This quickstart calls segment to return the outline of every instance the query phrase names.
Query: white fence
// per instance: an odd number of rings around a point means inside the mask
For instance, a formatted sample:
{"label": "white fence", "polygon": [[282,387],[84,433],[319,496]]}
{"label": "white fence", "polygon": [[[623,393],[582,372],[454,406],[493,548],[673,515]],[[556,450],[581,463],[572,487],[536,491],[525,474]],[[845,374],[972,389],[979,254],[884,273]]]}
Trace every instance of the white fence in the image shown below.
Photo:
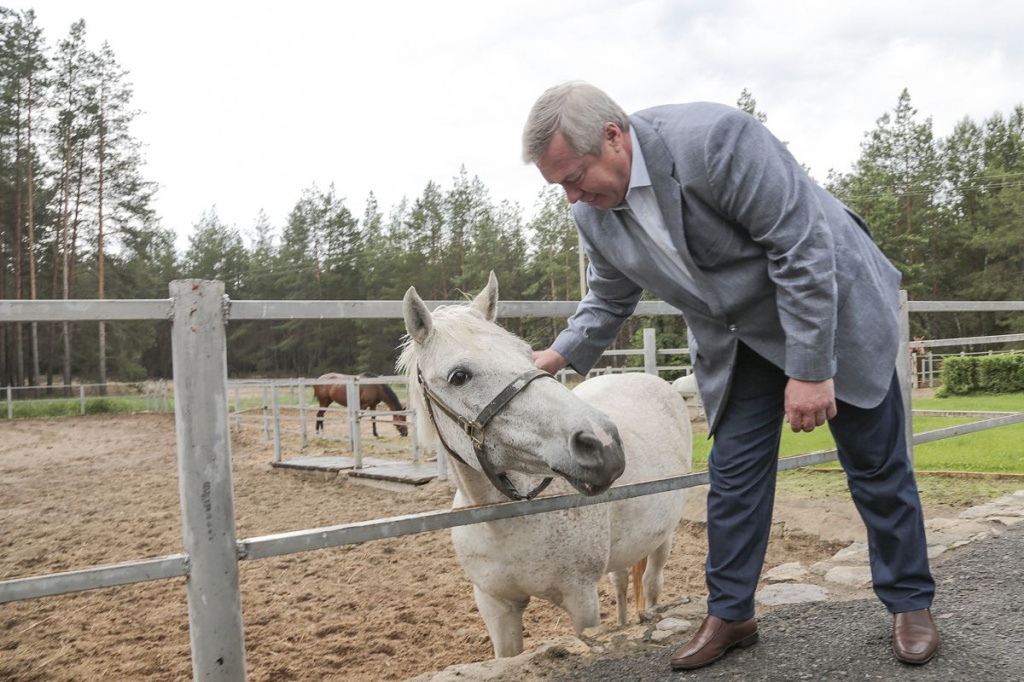
{"label": "white fence", "polygon": [[[185,576],[195,680],[246,680],[238,562],[545,512],[686,488],[708,483],[706,472],[613,488],[599,496],[565,495],[451,511],[444,510],[238,540],[236,535],[230,453],[225,323],[230,319],[401,318],[401,302],[333,301],[228,301],[221,282],[192,280],[172,282],[170,300],[48,301],[0,301],[0,322],[96,321],[172,319],[175,415],[185,553],[55,574],[0,581],[0,603],[127,584]],[[908,311],[1024,311],[1024,302],[931,302],[907,304],[903,295],[903,338],[908,338]],[[908,446],[1023,421],[1024,412],[916,435],[908,418]],[[567,316],[575,310],[575,302],[504,302],[499,303],[499,316]],[[781,470],[833,461],[837,454],[832,450],[785,458],[778,463]],[[902,347],[899,366],[908,416],[909,411],[909,346]],[[665,303],[641,302],[636,314],[679,314]],[[431,309],[442,302],[428,302]]]}
{"label": "white fence", "polygon": [[106,401],[127,401],[136,404],[139,410],[169,412],[168,383],[164,380],[139,382],[109,382],[105,384],[88,384],[21,386],[7,386],[1,389],[5,409],[2,414],[9,420],[15,418],[17,411],[33,416],[36,405],[47,404],[45,411],[52,413],[49,404],[64,403],[70,411],[76,411],[81,415],[110,411],[106,406]]}
{"label": "white fence", "polygon": [[[402,376],[368,377],[350,376],[345,379],[324,380],[304,378],[277,380],[253,380],[242,382],[232,382],[234,389],[234,407],[232,418],[237,429],[256,428],[263,430],[265,439],[273,440],[274,462],[282,462],[283,456],[282,436],[290,434],[299,437],[300,448],[305,448],[309,443],[308,423],[310,412],[323,412],[325,421],[328,414],[343,416],[348,427],[348,435],[345,439],[321,434],[316,437],[327,440],[343,440],[347,442],[355,459],[355,468],[361,468],[363,451],[360,424],[367,419],[374,420],[380,417],[404,417],[410,433],[414,427],[415,414],[411,409],[389,410],[361,410],[359,395],[360,385],[393,384],[405,384],[408,380]],[[330,406],[321,408],[318,403],[310,401],[307,389],[312,387],[344,385],[347,407]],[[240,395],[242,386],[260,385],[263,404],[257,408],[242,409]],[[409,445],[380,441],[374,447],[410,453],[413,462],[421,461],[421,454],[414,438]],[[282,401],[282,394],[286,394],[288,399]],[[388,420],[387,428],[394,427]],[[382,428],[386,422],[378,422]]]}

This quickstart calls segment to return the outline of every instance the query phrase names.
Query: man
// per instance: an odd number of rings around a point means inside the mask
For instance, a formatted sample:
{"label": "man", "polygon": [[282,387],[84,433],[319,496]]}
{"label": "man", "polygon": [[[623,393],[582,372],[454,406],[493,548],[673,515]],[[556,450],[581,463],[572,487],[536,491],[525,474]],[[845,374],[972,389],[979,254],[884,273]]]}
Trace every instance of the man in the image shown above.
{"label": "man", "polygon": [[935,588],[928,564],[922,509],[905,441],[902,399],[894,368],[899,344],[898,295],[900,276],[873,242],[863,221],[809,177],[781,143],[753,117],[731,107],[706,103],[659,106],[629,116],[601,90],[583,82],[570,82],[548,89],[533,106],[523,133],[523,161],[535,163],[546,180],[563,186],[590,262],[587,273],[589,291],[551,348],[534,353],[535,365],[552,373],[568,366],[585,375],[613,340],[645,290],[680,309],[697,344],[694,365],[714,443],[709,457],[707,615],[694,637],[671,657],[673,669],[693,669],[712,663],[732,649],[757,643],[754,595],[764,559],[771,522],[779,443],[784,420],[795,431],[810,431],[829,422],[854,500],[867,528],[874,591],[894,617],[892,647],[898,660],[916,665],[929,661],[938,649],[938,636],[930,611]]}

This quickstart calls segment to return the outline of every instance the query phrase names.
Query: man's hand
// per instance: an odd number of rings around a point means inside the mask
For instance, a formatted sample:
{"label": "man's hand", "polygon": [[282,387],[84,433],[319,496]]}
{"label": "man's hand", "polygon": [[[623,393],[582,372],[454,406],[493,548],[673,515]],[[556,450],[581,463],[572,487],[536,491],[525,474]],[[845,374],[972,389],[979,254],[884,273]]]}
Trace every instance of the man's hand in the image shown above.
{"label": "man's hand", "polygon": [[567,366],[567,362],[563,356],[555,350],[548,348],[549,349],[538,351],[534,351],[532,355],[533,362],[537,368],[548,372],[553,375]]}
{"label": "man's hand", "polygon": [[817,382],[809,382],[790,378],[785,389],[785,419],[794,432],[810,432],[837,414],[834,391],[833,379]]}

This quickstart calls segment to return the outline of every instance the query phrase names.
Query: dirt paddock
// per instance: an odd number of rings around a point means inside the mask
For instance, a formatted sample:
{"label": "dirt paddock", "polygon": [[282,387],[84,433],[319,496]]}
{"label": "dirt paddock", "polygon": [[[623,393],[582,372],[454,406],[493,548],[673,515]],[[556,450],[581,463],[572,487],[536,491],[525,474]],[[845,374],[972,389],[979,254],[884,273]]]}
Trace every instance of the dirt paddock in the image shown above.
{"label": "dirt paddock", "polygon": [[[240,563],[248,677],[253,681],[401,680],[453,664],[490,658],[491,646],[473,601],[471,587],[457,563],[447,530],[408,537]],[[6,580],[182,552],[173,415],[98,416],[0,423],[0,577]],[[183,680],[192,678],[184,578],[0,605],[0,680],[19,682],[61,680]],[[272,448],[258,431],[233,434],[233,465],[238,538],[448,508],[454,491],[449,483],[435,482],[411,493],[397,493],[351,485],[345,476],[294,473],[271,469]],[[702,524],[685,521],[679,527],[666,576],[665,600],[704,593],[702,565],[706,549]],[[790,561],[817,561],[840,545],[797,533],[771,539],[767,567]],[[526,614],[526,647],[572,632],[566,615],[559,609],[534,599]],[[614,600],[606,580],[602,584],[602,622],[614,620]],[[380,435],[394,436],[386,424]]]}

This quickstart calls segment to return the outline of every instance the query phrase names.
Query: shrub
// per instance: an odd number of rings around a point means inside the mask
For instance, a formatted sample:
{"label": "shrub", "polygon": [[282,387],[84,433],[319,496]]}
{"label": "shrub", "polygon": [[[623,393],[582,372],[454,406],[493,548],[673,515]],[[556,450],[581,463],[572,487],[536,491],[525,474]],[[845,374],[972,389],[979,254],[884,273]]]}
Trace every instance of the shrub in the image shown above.
{"label": "shrub", "polygon": [[967,395],[973,393],[1012,393],[1024,391],[1024,355],[1017,354],[974,357],[949,357],[944,360],[941,372],[942,386],[937,395],[942,398],[953,395]]}
{"label": "shrub", "polygon": [[981,391],[991,393],[1010,393],[1024,391],[1024,355],[995,355],[978,358],[978,386]]}
{"label": "shrub", "polygon": [[948,357],[943,361],[941,369],[941,378],[942,386],[938,394],[944,396],[951,395],[966,395],[978,389],[977,366],[975,358],[963,357]]}

